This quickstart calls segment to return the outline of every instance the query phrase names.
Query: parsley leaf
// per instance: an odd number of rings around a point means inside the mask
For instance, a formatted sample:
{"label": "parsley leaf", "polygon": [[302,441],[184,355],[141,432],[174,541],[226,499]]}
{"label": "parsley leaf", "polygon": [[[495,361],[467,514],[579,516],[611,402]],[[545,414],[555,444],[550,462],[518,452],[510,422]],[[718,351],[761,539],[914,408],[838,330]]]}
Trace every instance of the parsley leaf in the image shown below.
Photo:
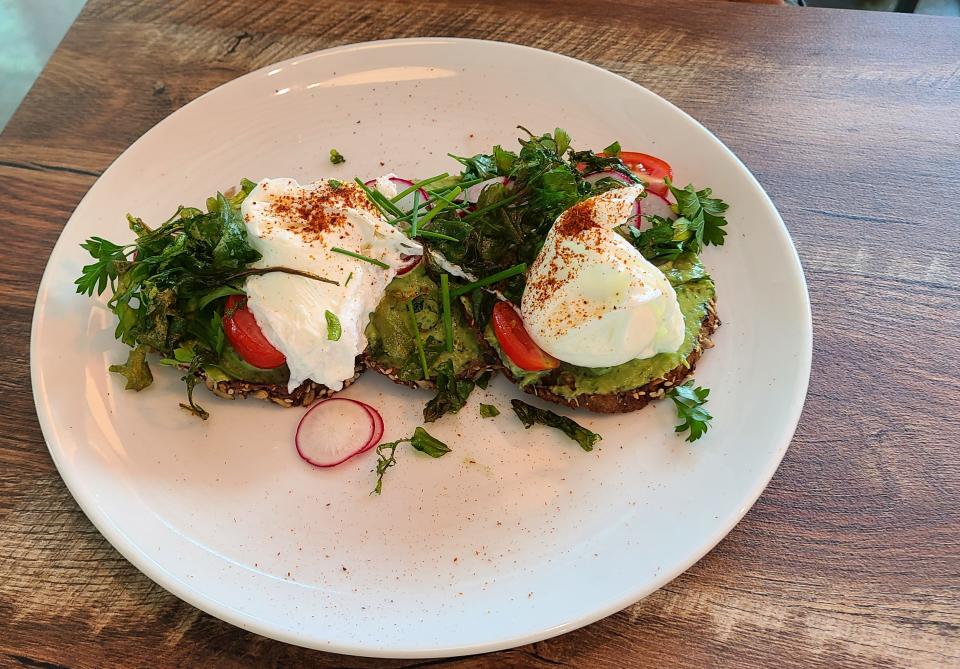
{"label": "parsley leaf", "polygon": [[479,412],[482,418],[491,418],[499,415],[500,413],[499,409],[495,406],[482,403],[480,403],[479,408]]}
{"label": "parsley leaf", "polygon": [[561,416],[551,411],[535,407],[515,398],[511,402],[513,410],[526,429],[538,423],[560,430],[580,445],[583,450],[592,451],[594,444],[601,440],[601,436],[583,427],[568,417]]}
{"label": "parsley leaf", "polygon": [[607,156],[618,156],[621,152],[621,144],[617,141],[615,141],[607,147],[603,149],[603,153]]}
{"label": "parsley leaf", "polygon": [[723,229],[727,222],[724,215],[728,208],[727,204],[719,199],[711,197],[713,189],[707,188],[697,191],[690,183],[683,189],[676,188],[667,178],[666,182],[677,203],[674,208],[681,218],[675,224],[683,221],[692,238],[686,245],[687,250],[698,253],[704,245],[722,245],[727,232]]}
{"label": "parsley leaf", "polygon": [[409,441],[413,448],[434,458],[438,458],[447,453],[451,450],[448,446],[428,433],[421,427],[416,427],[414,434]]}
{"label": "parsley leaf", "polygon": [[413,448],[434,458],[440,458],[451,450],[441,441],[431,435],[421,427],[417,427],[412,437],[378,445],[376,449],[378,460],[375,471],[377,476],[375,487],[370,494],[380,495],[382,491],[383,477],[388,469],[396,465],[396,450],[402,443],[410,443]]}
{"label": "parsley leaf", "polygon": [[[261,259],[262,255],[247,243],[247,233],[245,224],[239,208],[228,202],[222,194],[217,194],[220,236],[212,252],[213,267],[217,269],[238,269],[248,264]],[[186,248],[186,235],[179,238],[184,240],[184,251]]]}
{"label": "parsley leaf", "polygon": [[100,237],[92,237],[80,245],[83,249],[87,250],[96,261],[83,267],[81,276],[75,280],[76,292],[92,296],[95,289],[98,295],[103,293],[108,283],[113,285],[118,278],[120,263],[126,263],[126,256],[125,247],[113,243]]}
{"label": "parsley leaf", "polygon": [[344,156],[336,149],[332,148],[329,153],[329,158],[331,163],[335,165],[344,163],[346,160]]}
{"label": "parsley leaf", "polygon": [[656,216],[647,217],[652,226],[643,230],[631,225],[622,226],[618,228],[647,260],[657,264],[675,259],[683,253],[685,240],[689,235],[684,224],[676,225],[674,221]]}
{"label": "parsley leaf", "polygon": [[138,346],[130,351],[127,362],[121,365],[110,365],[109,371],[121,374],[127,379],[125,389],[139,391],[151,385],[153,381],[152,373],[146,360],[146,355],[149,349],[145,346]]}
{"label": "parsley leaf", "polygon": [[620,226],[618,230],[637,248],[646,259],[656,264],[672,261],[684,253],[698,254],[705,245],[723,245],[726,234],[724,227],[727,223],[724,215],[729,206],[721,200],[711,197],[712,191],[709,187],[698,191],[690,184],[682,189],[677,188],[667,180],[670,190],[678,203],[672,207],[679,217],[674,221],[658,216],[644,216],[645,220],[652,225],[643,230],[631,225]]}
{"label": "parsley leaf", "polygon": [[497,162],[492,155],[484,154],[478,154],[472,157],[465,157],[447,154],[463,165],[465,169],[462,173],[463,180],[482,179],[487,179],[497,175]]}
{"label": "parsley leaf", "polygon": [[457,413],[466,403],[474,387],[474,382],[457,378],[454,373],[452,361],[448,360],[436,368],[436,379],[437,395],[427,403],[423,411],[424,422],[433,422],[448,413]]}
{"label": "parsley leaf", "polygon": [[685,384],[672,388],[667,394],[673,401],[676,407],[678,417],[681,421],[674,430],[678,433],[690,430],[685,441],[691,442],[696,441],[709,429],[712,416],[703,405],[707,402],[707,398],[709,394],[709,389],[700,387],[694,387],[694,381],[690,380]]}

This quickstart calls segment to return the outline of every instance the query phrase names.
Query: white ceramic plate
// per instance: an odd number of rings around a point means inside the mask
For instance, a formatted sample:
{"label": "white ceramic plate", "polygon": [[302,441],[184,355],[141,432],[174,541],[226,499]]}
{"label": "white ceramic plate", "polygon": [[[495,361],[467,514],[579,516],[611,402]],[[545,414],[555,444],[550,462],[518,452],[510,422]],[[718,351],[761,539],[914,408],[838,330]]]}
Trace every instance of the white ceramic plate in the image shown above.
{"label": "white ceramic plate", "polygon": [[[735,525],[764,489],[789,444],[805,397],[811,358],[811,318],[802,270],[784,225],[766,194],[738,159],[695,120],[644,88],[596,67],[547,52],[500,43],[446,39],[415,39],[356,44],[289,60],[229,82],[169,116],[129,148],[95,184],[72,216],[53,251],[39,291],[32,333],[31,363],[38,416],[53,459],[78,503],[105,537],[140,570],[175,595],[232,624],[284,641],[336,652],[376,656],[427,657],[495,650],[554,636],[612,614],[667,583],[707,552]],[[710,434],[692,447],[673,434],[673,406],[664,402],[636,414],[604,416],[578,412],[576,418],[604,437],[591,454],[546,427],[524,431],[508,407],[515,390],[501,379],[475,394],[464,411],[430,426],[455,451],[438,461],[405,449],[386,479],[383,497],[371,496],[373,452],[327,471],[309,467],[294,453],[293,432],[301,413],[254,400],[232,403],[199,393],[213,417],[204,424],[176,407],[183,393],[177,373],[155,365],[156,384],[140,394],[125,391],[107,366],[126,357],[113,335],[114,319],[102,304],[74,294],[73,280],[86,260],[78,245],[90,235],[129,240],[123,214],[131,210],[152,223],[246,177],[291,176],[302,180],[386,173],[420,176],[457,168],[446,152],[470,155],[498,143],[515,147],[518,123],[539,132],[563,126],[578,146],[598,148],[618,139],[625,148],[658,154],[672,162],[679,182],[710,186],[731,205],[728,243],[703,255],[718,284],[722,327],[697,370],[697,381],[712,389],[709,407],[716,418]],[[429,394],[398,387],[370,372],[345,393],[383,409],[387,440],[410,435]],[[478,401],[497,404],[504,413],[494,420],[478,418]],[[327,152],[334,146],[348,158],[345,165],[331,167]]]}

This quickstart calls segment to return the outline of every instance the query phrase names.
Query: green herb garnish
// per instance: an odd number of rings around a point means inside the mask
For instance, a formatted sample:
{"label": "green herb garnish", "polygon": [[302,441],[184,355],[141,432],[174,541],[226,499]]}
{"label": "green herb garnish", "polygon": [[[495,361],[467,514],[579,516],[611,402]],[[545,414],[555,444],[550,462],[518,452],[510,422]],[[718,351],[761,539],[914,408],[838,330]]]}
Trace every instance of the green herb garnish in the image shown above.
{"label": "green herb garnish", "polygon": [[[561,213],[597,190],[583,178],[588,174],[608,169],[617,171],[632,182],[640,183],[617,155],[599,155],[591,151],[573,151],[569,134],[559,128],[550,133],[535,136],[522,128],[528,136],[519,140],[520,151],[511,151],[497,145],[488,153],[468,157],[454,156],[463,167],[460,177],[463,188],[468,183],[492,180],[480,193],[475,209],[466,214],[450,209],[435,215],[429,226],[430,230],[455,237],[457,241],[429,239],[431,250],[441,253],[449,261],[478,277],[493,275],[522,263],[531,264],[538,254],[548,231]],[[503,296],[518,303],[523,293],[525,278],[522,274],[515,274],[496,287]]]}
{"label": "green herb garnish", "polygon": [[403,443],[410,443],[413,448],[433,458],[439,458],[452,450],[446,444],[432,436],[421,427],[417,427],[412,437],[378,445],[376,451],[379,458],[375,469],[377,477],[375,487],[371,493],[380,495],[382,491],[383,476],[390,467],[396,465],[396,448]]}
{"label": "green herb garnish", "polygon": [[332,148],[329,153],[329,158],[331,163],[335,165],[344,163],[346,160],[344,156],[336,149]]}
{"label": "green herb garnish", "polygon": [[512,407],[517,416],[527,429],[537,423],[558,429],[575,441],[586,451],[592,451],[594,444],[602,439],[599,435],[583,427],[568,417],[561,416],[551,411],[535,407],[515,398],[511,401]]}
{"label": "green herb garnish", "polygon": [[454,348],[453,325],[451,311],[451,297],[449,287],[449,275],[445,273],[440,275],[440,292],[445,343],[445,347],[448,352],[452,353]]}
{"label": "green herb garnish", "polygon": [[127,215],[129,227],[137,235],[134,242],[123,246],[94,236],[81,245],[96,261],[85,267],[76,283],[78,293],[90,295],[103,293],[109,285],[112,293],[107,305],[117,317],[116,338],[133,349],[126,363],[112,366],[112,371],[124,375],[131,390],[148,387],[153,380],[146,355],[155,351],[164,362],[187,368],[184,378],[189,400],[184,406],[204,419],[208,414],[192,400],[193,390],[205,370],[226,365],[222,359],[232,351],[226,344],[222,323],[225,297],[242,293],[242,279],[279,271],[339,285],[335,282],[312,273],[283,267],[250,268],[262,256],[248,243],[246,228],[239,209],[243,200],[257,184],[244,178],[238,192],[230,196],[219,194],[208,199],[206,213],[195,207],[179,207],[167,221],[153,229],[136,216]]}
{"label": "green herb garnish", "polygon": [[384,195],[378,191],[369,187],[358,177],[354,180],[365,193],[370,201],[381,210],[385,217],[397,217],[405,215],[399,208]]}
{"label": "green herb garnish", "polygon": [[139,346],[130,350],[127,362],[121,365],[110,365],[109,371],[119,373],[127,379],[125,389],[139,391],[151,385],[153,379],[151,371],[146,361],[146,356],[148,352],[148,347],[144,346]]}
{"label": "green herb garnish", "polygon": [[411,238],[416,237],[418,232],[420,196],[419,190],[414,192],[412,218],[410,233]]}
{"label": "green herb garnish", "polygon": [[479,408],[479,412],[482,418],[491,418],[499,415],[500,413],[499,409],[495,406],[487,404],[480,403]]}
{"label": "green herb garnish", "polygon": [[441,240],[454,241],[458,241],[457,238],[452,236],[427,230],[419,229],[416,236],[423,238],[436,239]]}
{"label": "green herb garnish", "polygon": [[397,193],[398,194],[389,199],[395,204],[410,194],[418,191],[426,186],[449,177],[448,173],[444,172],[444,173],[416,182],[407,188]]}
{"label": "green herb garnish", "polygon": [[488,370],[480,375],[475,381],[476,386],[482,389],[486,389],[494,373]]}
{"label": "green herb garnish", "polygon": [[604,149],[603,148],[603,153],[607,156],[619,156],[621,152],[621,146],[618,141],[614,141],[614,142]]}
{"label": "green herb garnish", "polygon": [[698,254],[705,245],[723,245],[726,232],[723,228],[728,223],[723,215],[729,206],[721,200],[710,197],[712,190],[708,188],[697,191],[690,185],[683,189],[678,189],[666,180],[671,192],[678,202],[672,207],[679,217],[674,221],[653,215],[644,217],[651,225],[643,231],[634,226],[622,226],[618,229],[641,253],[645,258],[658,265],[673,260],[684,253]]}
{"label": "green herb garnish", "polygon": [[676,259],[684,252],[685,242],[689,237],[685,225],[681,223],[675,227],[673,222],[668,219],[656,216],[646,216],[646,220],[651,223],[651,227],[643,230],[631,225],[621,226],[618,229],[634,246],[645,258],[655,264],[659,264]]}
{"label": "green herb garnish", "polygon": [[674,208],[681,218],[677,222],[684,221],[693,241],[687,245],[687,250],[698,252],[706,245],[723,245],[726,232],[723,228],[727,223],[724,215],[729,206],[720,199],[710,197],[713,189],[707,188],[698,191],[689,183],[684,189],[678,189],[666,178],[667,184],[677,203]]}
{"label": "green herb garnish", "polygon": [[433,422],[448,413],[456,413],[464,407],[475,385],[473,381],[458,379],[454,372],[452,362],[448,359],[436,369],[436,381],[437,394],[425,406],[423,412],[424,422]]}
{"label": "green herb garnish", "polygon": [[268,267],[266,268],[251,268],[233,273],[224,278],[224,282],[231,282],[251,276],[258,276],[270,273],[284,273],[312,279],[321,282],[339,286],[339,282],[320,276],[308,271],[284,267]]}
{"label": "green herb garnish", "polygon": [[423,373],[424,380],[429,380],[430,376],[423,343],[413,304],[413,299],[406,304],[408,316],[408,324],[414,338],[416,349]]}
{"label": "green herb garnish", "polygon": [[411,445],[414,449],[424,453],[434,458],[438,458],[452,450],[446,444],[427,433],[425,429],[421,427],[417,427],[412,438],[410,440]]}
{"label": "green herb garnish", "polygon": [[348,285],[351,280],[353,276],[353,272],[351,271],[348,276],[344,284],[344,287],[348,286]]}
{"label": "green herb garnish", "polygon": [[391,269],[388,264],[376,259],[349,251],[338,247],[332,247],[330,250],[334,252],[349,256],[375,265],[384,269]]}
{"label": "green herb garnish", "polygon": [[699,387],[694,387],[694,381],[690,380],[682,385],[673,387],[667,394],[674,402],[680,422],[674,430],[678,433],[689,431],[686,441],[693,442],[697,440],[705,434],[709,428],[712,416],[703,406],[707,401],[710,389]]}
{"label": "green herb garnish", "polygon": [[328,310],[325,310],[325,316],[327,328],[327,339],[331,341],[339,341],[342,335],[342,328],[339,318],[332,312]]}
{"label": "green herb garnish", "polygon": [[[436,216],[453,204],[453,200],[463,191],[458,185],[444,196],[434,198],[432,207],[428,213],[418,222],[420,227],[425,225]],[[455,236],[452,240],[456,241]]]}
{"label": "green herb garnish", "polygon": [[498,201],[485,206],[467,214],[464,219],[466,221],[472,221],[481,217],[493,211],[504,208],[507,205],[520,198],[522,194],[520,192],[512,195],[504,197]]}
{"label": "green herb garnish", "polygon": [[180,407],[188,411],[203,420],[209,419],[209,413],[194,401],[193,394],[195,387],[201,381],[200,372],[203,364],[208,356],[201,354],[194,356],[181,380],[185,382],[187,390],[187,403],[180,403]]}
{"label": "green herb garnish", "polygon": [[526,272],[527,266],[525,263],[521,263],[505,270],[479,280],[465,285],[456,289],[451,292],[451,297],[456,298],[468,293],[477,288],[483,287]]}
{"label": "green herb garnish", "polygon": [[97,261],[83,267],[81,276],[74,282],[77,287],[76,292],[92,296],[94,291],[101,295],[109,282],[112,287],[118,276],[118,264],[126,261],[128,253],[132,252],[133,245],[121,246],[99,237],[92,237],[80,245],[83,249],[87,250]]}

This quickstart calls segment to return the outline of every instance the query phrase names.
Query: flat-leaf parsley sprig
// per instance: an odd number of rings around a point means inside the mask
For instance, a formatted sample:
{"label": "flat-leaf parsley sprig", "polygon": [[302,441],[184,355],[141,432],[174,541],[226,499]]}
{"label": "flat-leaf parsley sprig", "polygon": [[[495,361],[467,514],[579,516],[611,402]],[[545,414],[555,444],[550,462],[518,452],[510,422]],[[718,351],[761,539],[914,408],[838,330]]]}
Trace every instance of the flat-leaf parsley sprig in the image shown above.
{"label": "flat-leaf parsley sprig", "polygon": [[695,387],[692,379],[682,385],[672,388],[667,394],[674,402],[680,422],[674,430],[678,433],[689,431],[686,441],[693,442],[702,437],[710,427],[712,416],[705,407],[710,390],[702,387]]}

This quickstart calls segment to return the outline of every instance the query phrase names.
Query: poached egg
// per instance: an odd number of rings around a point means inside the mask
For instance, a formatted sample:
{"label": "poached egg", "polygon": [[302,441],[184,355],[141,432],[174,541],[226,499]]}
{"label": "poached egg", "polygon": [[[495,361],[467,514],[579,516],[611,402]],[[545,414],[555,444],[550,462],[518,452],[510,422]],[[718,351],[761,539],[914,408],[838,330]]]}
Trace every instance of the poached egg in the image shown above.
{"label": "poached egg", "polygon": [[[277,272],[249,277],[246,282],[247,305],[268,341],[286,356],[290,374],[288,388],[291,392],[308,379],[337,391],[355,375],[355,358],[366,348],[365,327],[402,261],[401,256],[422,255],[422,247],[385,221],[361,188],[354,184],[323,180],[302,185],[290,178],[262,179],[243,201],[241,211],[251,246],[263,255],[252,267],[284,267],[307,271],[338,282],[337,286],[306,277]],[[338,341],[328,339],[327,311],[335,315],[342,328]],[[331,250],[335,247],[385,263],[389,269]]]}
{"label": "poached egg", "polygon": [[561,214],[552,227],[538,256],[529,269],[521,306],[522,320],[532,339],[546,352],[563,361],[583,367],[609,367],[679,349],[684,339],[684,320],[674,290],[665,275],[614,229],[636,215],[636,201],[643,191],[643,186],[629,186],[608,191],[579,203]]}

